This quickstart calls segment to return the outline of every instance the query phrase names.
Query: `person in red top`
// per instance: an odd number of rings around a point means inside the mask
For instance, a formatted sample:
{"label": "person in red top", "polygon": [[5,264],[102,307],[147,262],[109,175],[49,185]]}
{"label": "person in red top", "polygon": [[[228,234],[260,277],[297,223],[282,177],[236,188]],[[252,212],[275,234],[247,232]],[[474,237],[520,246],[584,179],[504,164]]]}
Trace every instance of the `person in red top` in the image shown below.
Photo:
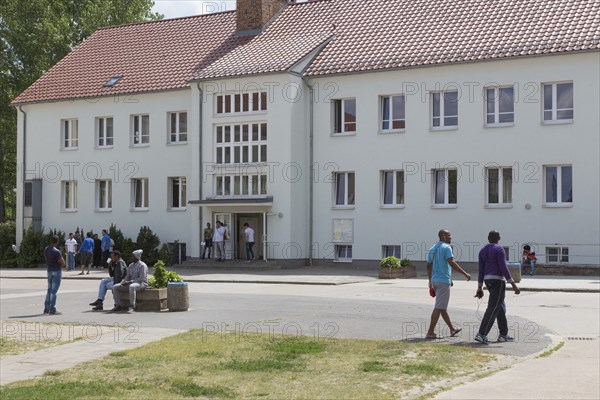
{"label": "person in red top", "polygon": [[531,251],[531,247],[528,245],[524,245],[523,247],[522,258],[522,265],[523,269],[526,265],[530,265],[530,270],[529,275],[532,276],[535,274],[535,267],[537,260],[535,253]]}
{"label": "person in red top", "polygon": [[506,256],[503,247],[498,244],[500,237],[499,232],[493,230],[489,232],[488,239],[489,243],[480,250],[479,257],[478,286],[478,294],[482,294],[482,289],[484,281],[489,293],[489,298],[487,307],[478,332],[473,340],[488,345],[491,341],[486,337],[497,319],[499,332],[497,342],[509,342],[514,341],[513,337],[508,335],[508,324],[506,316],[505,294],[506,288],[506,282],[511,284],[517,296],[520,291],[513,279],[506,264]]}

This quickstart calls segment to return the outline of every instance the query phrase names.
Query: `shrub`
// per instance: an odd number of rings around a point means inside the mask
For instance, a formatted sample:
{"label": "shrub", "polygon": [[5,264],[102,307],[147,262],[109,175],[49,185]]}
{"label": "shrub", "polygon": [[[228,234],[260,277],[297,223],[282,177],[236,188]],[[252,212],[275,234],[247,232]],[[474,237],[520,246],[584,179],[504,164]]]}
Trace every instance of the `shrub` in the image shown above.
{"label": "shrub", "polygon": [[12,246],[16,243],[16,225],[14,221],[8,221],[10,222],[0,223],[0,265],[5,266],[16,266],[17,262],[17,254],[13,250]]}
{"label": "shrub", "polygon": [[[115,249],[120,251],[123,259],[127,264],[131,263],[133,260],[132,252],[137,249],[137,244],[134,242],[129,238],[125,238],[119,248],[115,244]],[[144,258],[143,256],[142,254],[142,258]]]}
{"label": "shrub", "polygon": [[380,265],[381,268],[400,268],[401,266],[400,260],[397,257],[393,256],[389,256],[381,260]]}
{"label": "shrub", "polygon": [[125,240],[125,237],[121,230],[116,227],[116,225],[112,224],[108,230],[108,233],[110,237],[114,242],[114,247],[115,249],[119,249],[119,251]]}
{"label": "shrub", "polygon": [[158,257],[160,261],[162,261],[165,265],[171,263],[171,252],[169,247],[167,243],[165,243],[161,246]]}
{"label": "shrub", "polygon": [[411,265],[411,260],[406,258],[400,260],[400,266],[403,267],[407,267]]}
{"label": "shrub", "polygon": [[158,258],[158,247],[160,243],[159,237],[147,226],[141,227],[136,241],[138,248],[143,250],[143,261],[149,265],[153,265],[157,262]]}
{"label": "shrub", "polygon": [[160,288],[166,288],[169,282],[183,282],[183,279],[174,271],[166,271],[164,262],[161,259],[154,264],[154,272],[153,276],[149,277],[148,282],[151,287]]}
{"label": "shrub", "polygon": [[19,253],[17,257],[17,261],[18,265],[27,267],[30,266],[36,266],[44,263],[43,250],[48,243],[47,236],[43,231],[36,231],[30,226],[24,233],[19,249]]}

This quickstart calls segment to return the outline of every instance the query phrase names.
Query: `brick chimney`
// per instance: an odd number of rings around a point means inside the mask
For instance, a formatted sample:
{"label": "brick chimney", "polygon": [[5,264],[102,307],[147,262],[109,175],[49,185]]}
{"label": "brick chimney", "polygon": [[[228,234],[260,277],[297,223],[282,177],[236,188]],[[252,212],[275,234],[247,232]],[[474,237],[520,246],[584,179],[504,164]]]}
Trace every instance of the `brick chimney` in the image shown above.
{"label": "brick chimney", "polygon": [[262,28],[270,21],[272,17],[285,7],[288,2],[287,0],[237,0],[237,35],[255,35],[261,32]]}

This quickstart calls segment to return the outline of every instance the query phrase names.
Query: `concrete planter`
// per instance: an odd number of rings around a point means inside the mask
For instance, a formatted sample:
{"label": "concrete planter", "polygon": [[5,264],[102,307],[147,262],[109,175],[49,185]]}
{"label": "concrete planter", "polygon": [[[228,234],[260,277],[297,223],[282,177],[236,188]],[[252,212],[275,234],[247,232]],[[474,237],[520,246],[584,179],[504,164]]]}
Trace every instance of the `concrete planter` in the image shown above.
{"label": "concrete planter", "polygon": [[521,271],[521,263],[511,262],[507,264],[507,266],[513,278],[516,283],[520,283],[521,281],[522,276]]}
{"label": "concrete planter", "polygon": [[187,282],[169,282],[167,288],[167,304],[169,311],[187,311],[189,307],[189,297],[188,286]]}
{"label": "concrete planter", "polygon": [[[167,288],[147,288],[136,293],[136,311],[160,311],[167,308]],[[129,290],[122,290],[120,298],[120,307],[128,307],[129,303]]]}
{"label": "concrete planter", "polygon": [[415,266],[410,265],[410,266],[398,268],[379,268],[379,279],[391,279],[408,278],[417,277]]}

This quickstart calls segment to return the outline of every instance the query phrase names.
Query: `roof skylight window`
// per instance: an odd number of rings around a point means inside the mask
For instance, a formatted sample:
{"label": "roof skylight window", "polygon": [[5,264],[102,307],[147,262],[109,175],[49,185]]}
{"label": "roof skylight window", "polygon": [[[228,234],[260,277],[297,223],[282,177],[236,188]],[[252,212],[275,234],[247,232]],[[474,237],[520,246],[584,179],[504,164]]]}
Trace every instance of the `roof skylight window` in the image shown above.
{"label": "roof skylight window", "polygon": [[112,87],[122,79],[122,76],[115,76],[113,77],[102,86],[107,87],[109,88]]}

